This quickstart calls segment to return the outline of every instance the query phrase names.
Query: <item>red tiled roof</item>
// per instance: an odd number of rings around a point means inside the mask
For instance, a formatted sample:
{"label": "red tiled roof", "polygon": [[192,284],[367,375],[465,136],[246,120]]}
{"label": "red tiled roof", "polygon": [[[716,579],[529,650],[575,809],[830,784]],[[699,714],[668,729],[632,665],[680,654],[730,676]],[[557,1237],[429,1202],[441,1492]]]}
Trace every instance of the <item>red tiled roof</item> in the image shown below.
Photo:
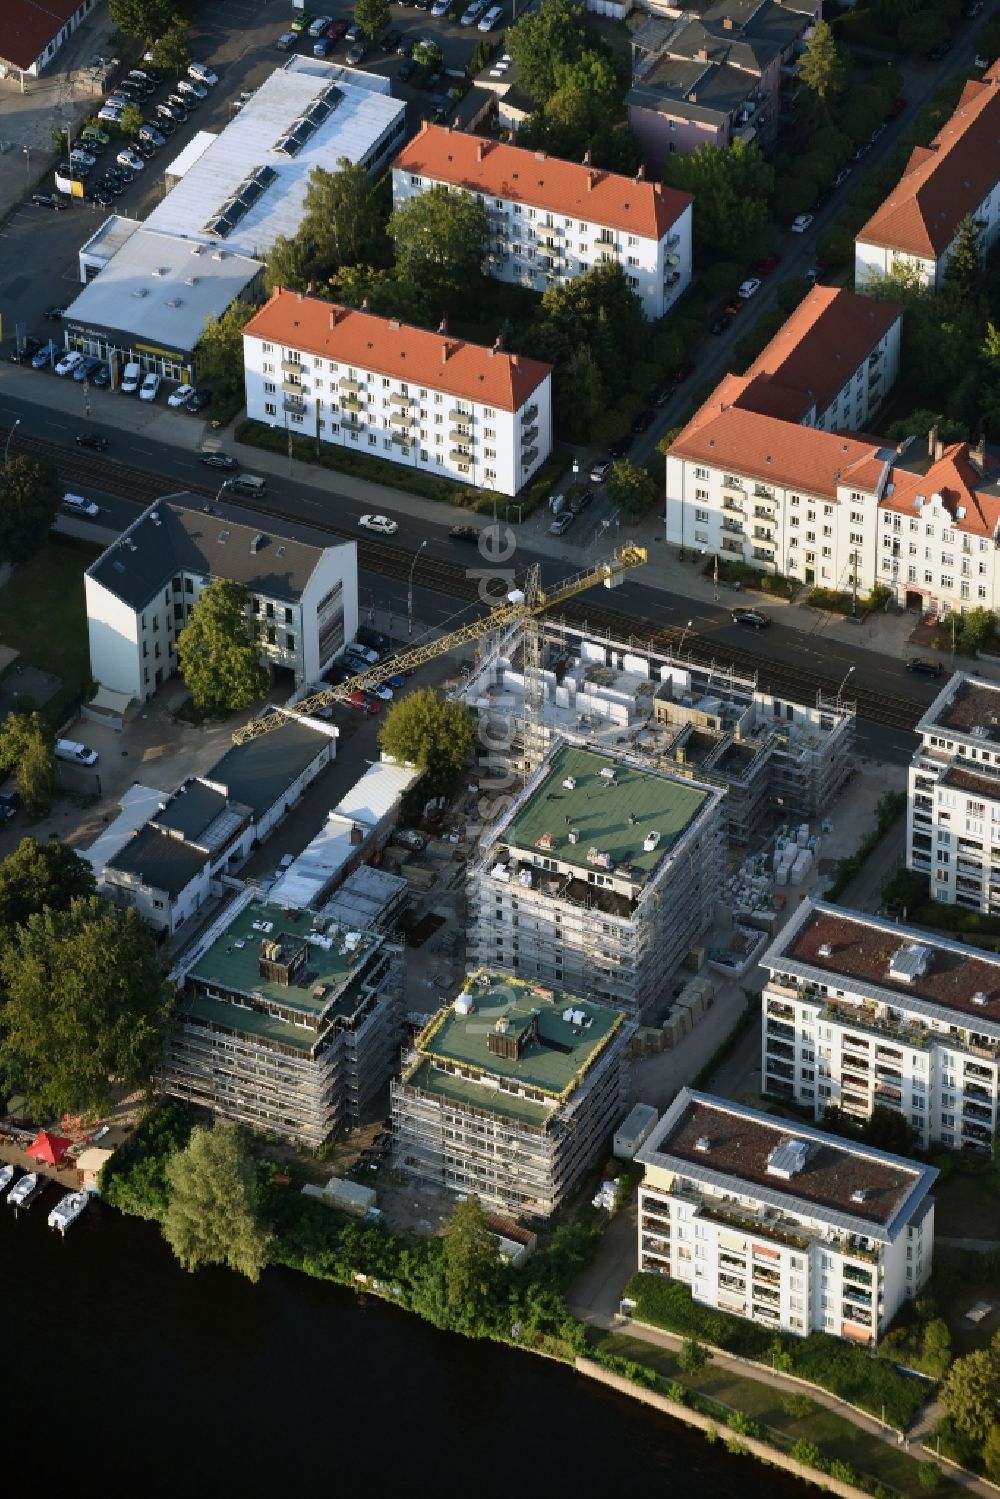
{"label": "red tiled roof", "polygon": [[995,62],[981,79],[968,82],[952,117],[939,131],[930,147],[915,147],[901,181],[855,238],[859,241],[876,244],[916,256],[937,259],[950,244],[964,215],[976,209],[1000,178],[1000,63]]}
{"label": "red tiled roof", "polygon": [[903,312],[897,304],[859,295],[839,287],[815,286],[789,317],[747,372],[748,378],[764,374],[790,390],[805,392],[815,401],[818,416],[822,413]]}
{"label": "red tiled roof", "polygon": [[0,59],[19,68],[26,69],[34,63],[80,6],[81,0],[3,0],[0,22]]}
{"label": "red tiled roof", "polygon": [[862,488],[855,475],[862,472],[870,477],[883,471],[875,447],[848,437],[782,420],[737,405],[746,383],[738,377],[727,376],[673,442],[668,453],[784,487],[836,498],[838,482],[846,482],[847,470],[852,470],[851,482]]}
{"label": "red tiled roof", "polygon": [[358,367],[508,411],[517,411],[551,372],[550,364],[466,342],[442,333],[435,333],[315,298],[276,288],[270,300],[246,324],[244,333],[341,363]]}
{"label": "red tiled roof", "polygon": [[[983,476],[969,459],[969,443],[956,443],[945,448],[942,458],[930,466],[924,474],[917,474],[901,469],[894,469],[890,476],[892,492],[886,494],[880,502],[881,509],[912,515],[919,513],[915,498],[920,494],[927,501],[932,494],[940,494],[944,505],[951,516],[954,529],[973,535],[992,538],[1000,524],[1000,495],[987,489]],[[965,513],[960,517],[958,513],[960,509]]]}
{"label": "red tiled roof", "polygon": [[690,194],[662,187],[659,183],[635,179],[458,131],[427,124],[403,149],[393,163],[393,168],[468,190],[523,203],[566,217],[594,222],[659,241],[694,200]]}

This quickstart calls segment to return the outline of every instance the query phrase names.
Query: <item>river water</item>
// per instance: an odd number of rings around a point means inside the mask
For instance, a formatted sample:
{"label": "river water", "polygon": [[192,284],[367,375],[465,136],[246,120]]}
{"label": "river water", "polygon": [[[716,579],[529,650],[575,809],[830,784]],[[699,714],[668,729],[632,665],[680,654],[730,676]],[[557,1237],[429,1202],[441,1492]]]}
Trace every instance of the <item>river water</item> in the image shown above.
{"label": "river water", "polygon": [[186,1275],[176,1265],[157,1228],[95,1203],[62,1239],[44,1221],[58,1194],[52,1187],[24,1214],[0,1204],[0,1333],[7,1397],[2,1458],[3,1490],[12,1496],[40,1492],[144,1496],[170,1494],[174,1499],[312,1493],[384,1496],[439,1494],[446,1499],[562,1499],[563,1495],[704,1494],[721,1499],[767,1490],[769,1499],[802,1499],[795,1480],[708,1446],[701,1436],[554,1363],[446,1334],[384,1304],[288,1271],[268,1271],[256,1287],[221,1269]]}

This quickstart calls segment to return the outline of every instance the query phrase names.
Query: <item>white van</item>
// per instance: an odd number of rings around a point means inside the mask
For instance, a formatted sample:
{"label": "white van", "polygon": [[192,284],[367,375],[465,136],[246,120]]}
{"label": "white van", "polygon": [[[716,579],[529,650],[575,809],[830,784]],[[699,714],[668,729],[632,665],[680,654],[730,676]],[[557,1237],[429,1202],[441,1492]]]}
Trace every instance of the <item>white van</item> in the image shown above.
{"label": "white van", "polygon": [[56,739],[54,749],[55,758],[68,762],[90,766],[95,764],[98,759],[98,753],[80,742],[64,739]]}
{"label": "white van", "polygon": [[131,394],[136,392],[142,378],[142,371],[140,365],[134,362],[129,362],[123,368],[120,387],[122,393]]}
{"label": "white van", "polygon": [[93,517],[99,515],[99,508],[97,504],[81,496],[70,493],[65,493],[62,502],[64,507],[74,513]]}

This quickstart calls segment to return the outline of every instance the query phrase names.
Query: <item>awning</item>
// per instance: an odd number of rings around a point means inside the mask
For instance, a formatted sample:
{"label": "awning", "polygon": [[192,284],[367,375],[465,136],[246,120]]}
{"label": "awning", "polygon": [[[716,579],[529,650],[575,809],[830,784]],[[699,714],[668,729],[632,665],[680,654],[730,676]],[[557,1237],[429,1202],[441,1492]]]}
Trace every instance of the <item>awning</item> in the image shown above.
{"label": "awning", "polygon": [[54,1165],[58,1163],[62,1157],[70,1147],[72,1142],[67,1138],[53,1135],[43,1129],[28,1148],[26,1153],[39,1161]]}

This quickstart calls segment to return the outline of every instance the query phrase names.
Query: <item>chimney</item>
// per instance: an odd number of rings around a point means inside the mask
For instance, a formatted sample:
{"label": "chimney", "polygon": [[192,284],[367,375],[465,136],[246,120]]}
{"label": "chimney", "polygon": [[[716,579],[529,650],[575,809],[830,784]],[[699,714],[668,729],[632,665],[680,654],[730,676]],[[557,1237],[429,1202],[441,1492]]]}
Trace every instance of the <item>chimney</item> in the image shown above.
{"label": "chimney", "polygon": [[929,430],[927,435],[928,455],[930,459],[935,460],[938,437],[938,424],[935,422]]}
{"label": "chimney", "polygon": [[644,181],[645,175],[645,171],[644,164],[640,163],[636,174],[635,181],[637,183]]}
{"label": "chimney", "polygon": [[315,291],[315,284],[311,279],[307,284],[306,291],[308,295],[313,295]]}
{"label": "chimney", "polygon": [[934,462],[940,462],[943,458],[945,444],[941,438],[935,437]]}
{"label": "chimney", "polygon": [[300,290],[296,296],[297,303],[301,304],[303,300],[303,294]]}
{"label": "chimney", "polygon": [[485,153],[485,142],[481,140],[477,143],[477,161],[481,163],[484,159]]}
{"label": "chimney", "polygon": [[445,339],[442,344],[441,352],[442,358],[442,365],[446,364],[449,357],[452,351],[452,346],[449,340]]}
{"label": "chimney", "polygon": [[339,309],[335,307],[331,307],[330,312],[330,327],[331,331],[335,329],[337,325],[339,313]]}
{"label": "chimney", "polygon": [[587,189],[588,193],[592,191],[596,182],[597,174],[593,171],[588,171],[587,177],[588,183]]}
{"label": "chimney", "polygon": [[519,364],[519,358],[517,354],[510,354],[510,361],[513,368],[518,368]]}
{"label": "chimney", "polygon": [[497,351],[503,351],[503,330],[501,329],[498,333],[494,345],[494,349]]}
{"label": "chimney", "polygon": [[735,29],[733,17],[728,16],[723,18],[722,25],[725,30],[731,31]]}
{"label": "chimney", "polygon": [[366,295],[362,301],[360,310],[366,313],[370,312],[370,303],[369,299]]}
{"label": "chimney", "polygon": [[968,458],[982,476],[986,472],[986,446],[985,433],[981,433],[975,445],[969,447]]}
{"label": "chimney", "polygon": [[448,323],[447,314],[442,316],[442,317],[437,329],[438,334],[442,335],[446,335],[448,331]]}
{"label": "chimney", "polygon": [[700,47],[697,54],[699,60],[708,61],[709,55],[707,47]]}
{"label": "chimney", "polygon": [[585,152],[583,159],[583,163],[586,167],[591,165],[592,157],[589,147]]}

